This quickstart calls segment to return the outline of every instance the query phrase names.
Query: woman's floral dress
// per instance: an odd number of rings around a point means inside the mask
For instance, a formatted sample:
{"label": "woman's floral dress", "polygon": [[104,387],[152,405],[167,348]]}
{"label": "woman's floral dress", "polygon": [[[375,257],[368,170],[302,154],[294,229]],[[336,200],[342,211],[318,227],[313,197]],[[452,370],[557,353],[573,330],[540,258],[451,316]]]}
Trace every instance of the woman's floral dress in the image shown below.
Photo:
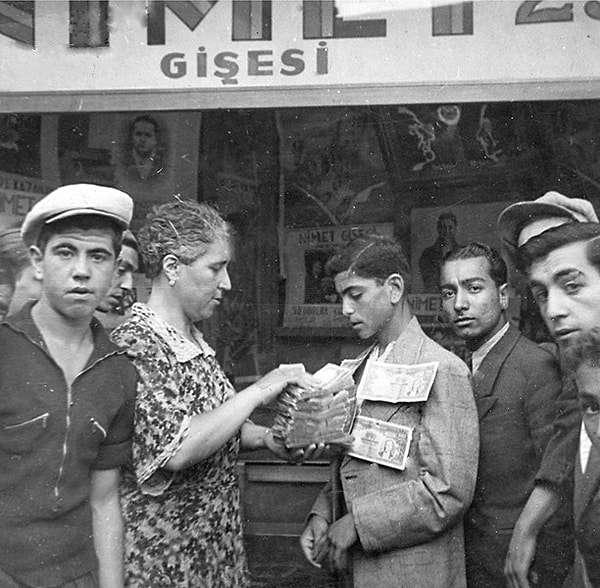
{"label": "woman's floral dress", "polygon": [[126,529],[126,568],[127,586],[138,588],[184,587],[189,588],[231,588],[247,586],[248,580],[239,508],[240,500],[236,471],[236,461],[239,449],[239,434],[210,457],[180,472],[168,471],[162,467],[177,451],[187,434],[192,416],[214,410],[235,393],[217,361],[213,351],[204,341],[200,332],[194,331],[195,344],[186,339],[181,332],[165,323],[145,305],[135,304],[131,319],[113,332],[111,337],[118,346],[126,349],[138,371],[139,377],[133,448],[133,472],[123,473],[121,497]]}

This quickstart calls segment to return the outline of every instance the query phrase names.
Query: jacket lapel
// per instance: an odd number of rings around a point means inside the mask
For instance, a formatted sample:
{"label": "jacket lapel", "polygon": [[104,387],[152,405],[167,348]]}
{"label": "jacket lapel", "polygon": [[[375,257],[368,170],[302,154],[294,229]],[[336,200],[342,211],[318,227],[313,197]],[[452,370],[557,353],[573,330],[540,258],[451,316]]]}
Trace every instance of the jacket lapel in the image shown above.
{"label": "jacket lapel", "polygon": [[[415,316],[413,317],[405,329],[400,335],[396,341],[385,362],[406,365],[413,365],[419,363],[420,358],[425,340],[425,336]],[[385,421],[389,421],[402,406],[399,404],[381,402],[377,404],[377,419]]]}
{"label": "jacket lapel", "polygon": [[497,399],[493,395],[495,383],[502,367],[507,358],[512,351],[521,335],[517,328],[510,325],[506,333],[501,338],[492,348],[482,361],[479,367],[473,375],[472,384],[478,412],[480,422],[483,418],[495,404]]}
{"label": "jacket lapel", "polygon": [[504,363],[516,344],[520,336],[519,331],[511,325],[501,339],[492,348],[483,360],[473,376],[473,388],[476,399],[491,396],[495,383],[501,368]]}

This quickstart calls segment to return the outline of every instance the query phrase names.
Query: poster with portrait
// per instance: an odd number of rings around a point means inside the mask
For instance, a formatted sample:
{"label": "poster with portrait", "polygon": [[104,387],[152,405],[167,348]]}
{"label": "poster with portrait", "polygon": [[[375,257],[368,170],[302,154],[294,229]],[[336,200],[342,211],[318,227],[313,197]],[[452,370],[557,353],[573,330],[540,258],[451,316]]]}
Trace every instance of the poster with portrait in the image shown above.
{"label": "poster with portrait", "polygon": [[333,226],[286,230],[284,247],[286,274],[286,290],[284,320],[285,327],[331,328],[347,328],[347,320],[343,317],[340,303],[332,278],[326,275],[324,270],[327,261],[338,247],[342,246],[360,234],[376,234],[389,237],[393,237],[393,223],[387,223],[365,225]]}
{"label": "poster with portrait", "polygon": [[57,149],[61,183],[92,182],[116,187],[130,194],[134,201],[134,215],[131,227],[135,232],[139,229],[146,215],[153,206],[167,201],[176,193],[183,199],[197,199],[197,187],[200,123],[201,117],[199,112],[165,113],[121,113],[61,114],[57,126]]}

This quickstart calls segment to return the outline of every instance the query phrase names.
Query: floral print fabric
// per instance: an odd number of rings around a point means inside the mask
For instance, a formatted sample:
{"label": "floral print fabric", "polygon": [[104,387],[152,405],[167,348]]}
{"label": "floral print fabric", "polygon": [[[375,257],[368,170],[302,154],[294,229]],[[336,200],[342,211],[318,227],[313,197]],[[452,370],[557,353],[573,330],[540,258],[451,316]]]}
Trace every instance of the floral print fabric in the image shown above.
{"label": "floral print fabric", "polygon": [[181,332],[165,323],[145,305],[135,304],[132,310],[132,318],[113,332],[111,337],[118,346],[126,349],[139,374],[133,449],[133,469],[122,476],[121,499],[126,528],[126,585],[131,588],[163,588],[167,587],[232,588],[248,586],[247,570],[242,538],[239,491],[235,467],[239,448],[239,434],[210,457],[182,471],[172,472],[162,467],[178,450],[187,434],[192,417],[215,409],[235,393],[231,385],[199,331],[194,329],[195,344],[184,337]]}

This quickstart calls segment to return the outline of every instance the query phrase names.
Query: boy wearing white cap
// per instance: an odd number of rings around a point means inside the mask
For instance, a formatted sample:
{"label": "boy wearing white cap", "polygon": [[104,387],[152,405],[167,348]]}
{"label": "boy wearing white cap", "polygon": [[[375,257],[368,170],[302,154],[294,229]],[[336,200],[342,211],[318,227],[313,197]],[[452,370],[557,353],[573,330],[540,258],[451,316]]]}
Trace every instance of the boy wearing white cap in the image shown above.
{"label": "boy wearing white cap", "polygon": [[36,204],[23,221],[22,234],[41,285],[40,301],[29,304],[0,325],[0,496],[0,585],[4,588],[42,587],[87,588],[117,588],[123,585],[122,562],[122,526],[118,493],[119,469],[129,457],[136,375],[127,358],[111,344],[93,313],[109,289],[123,234],[131,218],[133,205],[129,196],[113,188],[83,184],[60,187]]}

